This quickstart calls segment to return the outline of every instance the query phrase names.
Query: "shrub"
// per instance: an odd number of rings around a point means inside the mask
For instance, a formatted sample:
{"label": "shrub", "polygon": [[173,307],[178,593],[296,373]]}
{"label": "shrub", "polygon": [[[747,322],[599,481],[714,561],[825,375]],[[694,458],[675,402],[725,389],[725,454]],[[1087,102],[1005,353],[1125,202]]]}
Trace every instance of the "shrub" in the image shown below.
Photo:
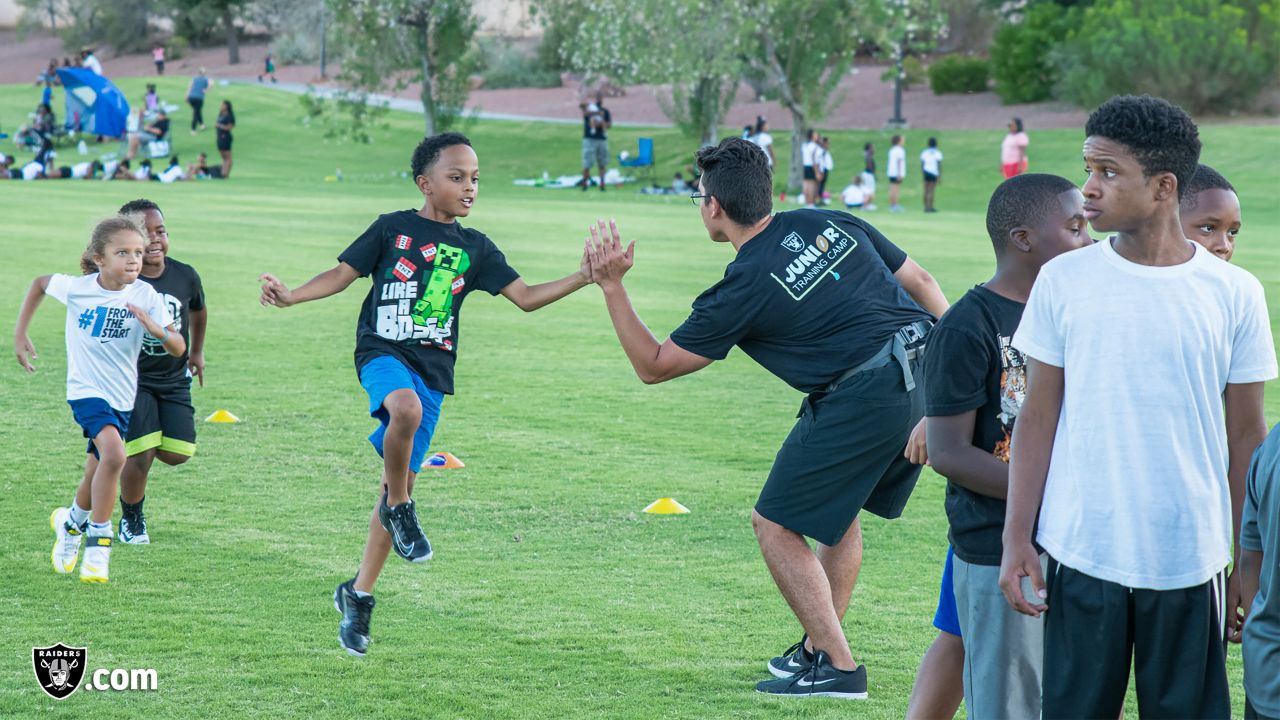
{"label": "shrub", "polygon": [[1002,25],[996,34],[991,50],[991,66],[997,92],[1005,104],[1039,102],[1051,98],[1057,81],[1057,68],[1050,58],[1051,51],[1066,41],[1069,32],[1080,20],[1079,7],[1066,8],[1054,2],[1045,2],[1031,6],[1020,23]]}
{"label": "shrub", "polygon": [[186,56],[190,53],[190,43],[186,38],[180,35],[174,35],[163,42],[165,47],[167,60],[175,60],[180,59]]}
{"label": "shrub", "polygon": [[1082,23],[1056,54],[1063,97],[1086,107],[1096,106],[1115,93],[1152,93],[1179,104],[1194,114],[1209,111],[1221,113],[1247,108],[1263,88],[1275,85],[1280,63],[1280,4],[1257,0],[1162,0],[1159,4],[1137,0],[1100,0],[1085,12]]}
{"label": "shrub", "polygon": [[[920,86],[924,83],[927,77],[924,66],[916,56],[907,56],[903,62],[904,77],[903,82],[903,89]],[[897,73],[896,65],[888,68],[883,72],[880,78],[882,82],[892,83]]]}
{"label": "shrub", "polygon": [[561,78],[558,71],[545,67],[539,57],[535,54],[524,52],[508,43],[493,39],[481,40],[481,50],[478,56],[483,59],[484,66],[481,71],[484,89],[534,87],[543,88],[561,86]]}
{"label": "shrub", "polygon": [[981,92],[987,89],[989,77],[989,64],[985,59],[955,55],[948,55],[930,64],[928,74],[931,88],[935,95],[954,93],[966,93]]}

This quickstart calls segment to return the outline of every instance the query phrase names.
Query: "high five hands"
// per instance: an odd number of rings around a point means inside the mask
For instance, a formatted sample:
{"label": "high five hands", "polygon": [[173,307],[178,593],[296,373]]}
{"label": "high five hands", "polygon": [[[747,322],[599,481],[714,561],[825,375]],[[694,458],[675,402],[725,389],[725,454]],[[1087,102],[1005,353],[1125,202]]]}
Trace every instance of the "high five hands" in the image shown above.
{"label": "high five hands", "polygon": [[599,220],[597,225],[589,227],[590,237],[587,241],[585,250],[590,267],[590,278],[604,289],[619,286],[623,276],[633,267],[635,241],[631,241],[624,249],[622,240],[618,231],[616,221],[610,220],[607,226],[604,220]]}

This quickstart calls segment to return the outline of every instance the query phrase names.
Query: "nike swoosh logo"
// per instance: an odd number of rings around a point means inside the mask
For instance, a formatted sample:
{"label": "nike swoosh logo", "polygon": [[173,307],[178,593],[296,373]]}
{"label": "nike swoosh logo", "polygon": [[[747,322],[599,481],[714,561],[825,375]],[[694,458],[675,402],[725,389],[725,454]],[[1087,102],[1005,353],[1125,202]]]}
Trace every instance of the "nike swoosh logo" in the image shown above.
{"label": "nike swoosh logo", "polygon": [[810,681],[802,679],[797,681],[797,685],[804,687],[816,686],[834,682],[837,678],[829,678],[829,679],[818,681]]}
{"label": "nike swoosh logo", "polygon": [[401,539],[398,533],[393,534],[393,539],[397,547],[402,554],[407,554],[410,552],[411,546],[405,544]]}
{"label": "nike swoosh logo", "polygon": [[798,668],[803,667],[793,659],[789,658],[787,662],[787,666],[791,668]]}

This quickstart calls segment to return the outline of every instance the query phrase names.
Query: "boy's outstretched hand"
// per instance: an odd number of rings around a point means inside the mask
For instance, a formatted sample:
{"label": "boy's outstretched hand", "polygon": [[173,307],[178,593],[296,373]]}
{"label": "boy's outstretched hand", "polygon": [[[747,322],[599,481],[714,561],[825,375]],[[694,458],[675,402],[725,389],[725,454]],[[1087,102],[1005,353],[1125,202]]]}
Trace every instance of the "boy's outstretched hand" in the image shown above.
{"label": "boy's outstretched hand", "polygon": [[29,373],[35,372],[36,368],[31,364],[30,360],[38,358],[38,355],[28,336],[24,335],[15,338],[15,350],[18,363]]}
{"label": "boy's outstretched hand", "polygon": [[592,280],[603,288],[607,286],[615,287],[621,283],[622,277],[633,267],[635,241],[631,242],[624,250],[615,220],[610,220],[607,229],[604,220],[598,220],[598,226],[590,226],[590,240],[586,243],[590,262]]}
{"label": "boy's outstretched hand", "polygon": [[278,278],[268,273],[263,273],[258,277],[261,284],[261,292],[260,303],[265,306],[288,307],[294,304],[292,293]]}

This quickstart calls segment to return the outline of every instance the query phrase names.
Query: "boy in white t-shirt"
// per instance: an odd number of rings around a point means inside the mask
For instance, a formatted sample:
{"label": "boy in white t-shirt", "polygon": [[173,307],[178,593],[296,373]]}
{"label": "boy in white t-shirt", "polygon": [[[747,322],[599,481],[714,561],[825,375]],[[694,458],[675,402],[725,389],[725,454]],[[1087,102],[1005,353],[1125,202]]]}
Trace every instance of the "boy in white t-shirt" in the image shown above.
{"label": "boy in white t-shirt", "polygon": [[82,480],[70,508],[56,507],[49,519],[56,536],[51,555],[54,571],[68,575],[77,564],[82,536],[88,536],[88,546],[81,568],[81,581],[107,583],[112,534],[111,520],[120,476],[125,462],[124,438],[134,403],[138,376],[137,363],[145,333],[157,338],[170,355],[182,356],[187,345],[174,326],[166,304],[150,284],[137,282],[147,241],[134,221],[118,216],[99,222],[80,261],[84,275],[48,275],[35,278],[22,304],[15,335],[17,361],[30,373],[35,370],[30,361],[37,355],[26,331],[44,295],[51,295],[67,306],[65,329],[67,353],[67,401],[88,442],[88,451],[99,457],[96,471]]}
{"label": "boy in white t-shirt", "polygon": [[[1060,256],[1043,266],[1012,344],[1028,357],[1028,391],[1014,433],[1000,585],[1011,606],[1031,616],[1045,615],[1043,717],[1116,717],[1123,705],[1132,659],[1141,716],[1226,718],[1230,717],[1224,638],[1234,626],[1241,595],[1237,579],[1226,574],[1239,521],[1249,455],[1266,434],[1262,384],[1278,374],[1263,288],[1253,276],[1186,240],[1179,224],[1178,201],[1196,168],[1200,148],[1197,127],[1181,109],[1159,98],[1124,96],[1111,99],[1089,117],[1083,151],[1088,178],[1083,188],[1086,216],[1095,230],[1116,233],[1095,245]],[[1031,533],[1040,509],[1035,540],[1051,558],[1043,575]],[[1030,576],[1037,598],[1027,599],[1020,590],[1020,578]]]}
{"label": "boy in white t-shirt", "polygon": [[928,146],[920,155],[924,185],[924,212],[929,213],[938,212],[934,206],[934,196],[937,184],[940,180],[943,155],[937,146],[937,139],[932,137],[928,139]]}
{"label": "boy in white t-shirt", "polygon": [[863,179],[862,175],[857,175],[852,179],[851,183],[842,190],[841,195],[843,201],[847,209],[851,210],[863,208],[865,201],[865,194],[862,184]]}

